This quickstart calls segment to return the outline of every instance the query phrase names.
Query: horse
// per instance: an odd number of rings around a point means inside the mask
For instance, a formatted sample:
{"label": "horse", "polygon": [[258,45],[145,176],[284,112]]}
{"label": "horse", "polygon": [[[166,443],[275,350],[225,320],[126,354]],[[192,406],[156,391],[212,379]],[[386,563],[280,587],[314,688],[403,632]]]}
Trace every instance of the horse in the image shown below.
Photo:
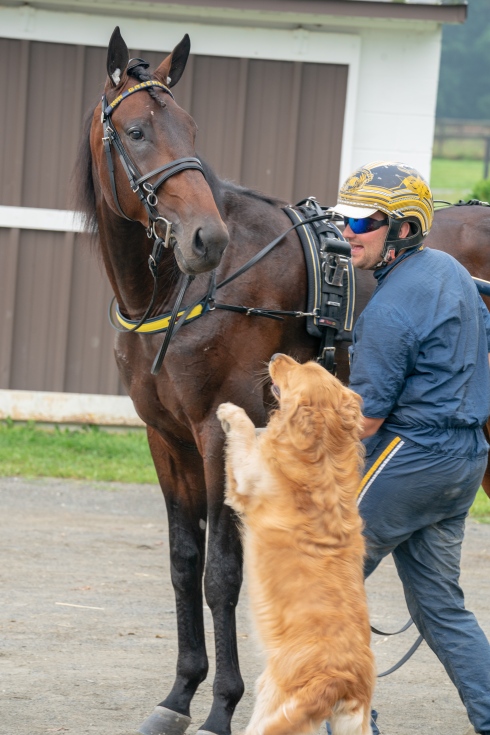
{"label": "horse", "polygon": [[[302,311],[307,299],[304,254],[283,207],[286,203],[221,179],[195,153],[196,123],[175,103],[171,90],[184,71],[191,44],[187,35],[152,73],[142,59],[132,59],[117,27],[109,42],[104,97],[87,119],[79,150],[77,168],[78,206],[97,235],[97,247],[115,296],[119,324],[126,325],[115,336],[115,356],[123,384],[147,428],[148,442],[168,512],[171,577],[176,599],[178,650],[176,673],[172,688],[138,729],[144,735],[183,735],[189,724],[191,700],[208,671],[203,618],[203,591],[214,620],[216,654],[216,670],[213,686],[213,703],[199,734],[230,735],[232,714],[245,689],[238,664],[235,615],[242,579],[242,553],[238,521],[232,509],[224,503],[223,433],[215,414],[219,403],[230,401],[243,407],[257,427],[265,425],[272,401],[268,383],[258,377],[274,352],[287,353],[301,362],[316,358],[319,340],[306,334],[304,319],[280,320],[249,309],[261,305],[273,310]],[[170,331],[142,331],[152,324],[175,324],[181,305],[206,304],[196,319],[187,308],[176,326],[192,317],[173,338],[161,367],[155,359]],[[218,299],[212,284],[224,281],[271,241],[289,229],[277,246],[257,265],[221,288]],[[359,280],[358,312],[369,297],[373,284],[364,277]],[[339,378],[348,380],[345,343],[339,349]]]}

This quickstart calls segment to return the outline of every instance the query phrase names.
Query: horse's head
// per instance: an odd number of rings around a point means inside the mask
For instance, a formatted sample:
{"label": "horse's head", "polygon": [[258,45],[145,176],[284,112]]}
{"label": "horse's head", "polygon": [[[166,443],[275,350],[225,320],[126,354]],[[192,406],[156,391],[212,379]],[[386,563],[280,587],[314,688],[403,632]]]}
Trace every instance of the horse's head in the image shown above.
{"label": "horse's head", "polygon": [[90,146],[100,188],[100,195],[112,211],[120,217],[140,222],[148,230],[148,234],[164,238],[167,247],[173,247],[178,265],[184,273],[192,275],[211,270],[218,265],[229,239],[227,229],[220,216],[214,198],[195,153],[196,126],[192,118],[176,104],[170,90],[179,80],[184,70],[190,50],[190,41],[187,35],[154,72],[149,72],[147,63],[140,59],[130,59],[127,47],[117,27],[110,40],[107,61],[108,76],[103,101],[95,110],[91,131]]}

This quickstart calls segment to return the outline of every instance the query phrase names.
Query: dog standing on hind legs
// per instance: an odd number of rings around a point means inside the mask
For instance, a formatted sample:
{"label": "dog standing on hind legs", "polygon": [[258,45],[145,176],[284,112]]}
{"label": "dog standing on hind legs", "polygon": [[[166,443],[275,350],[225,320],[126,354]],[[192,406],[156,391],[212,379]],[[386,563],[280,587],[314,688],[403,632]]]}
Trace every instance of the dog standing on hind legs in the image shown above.
{"label": "dog standing on hind legs", "polygon": [[230,403],[220,404],[217,413],[227,437],[226,460],[226,502],[236,510],[242,521],[245,560],[249,581],[249,595],[256,628],[266,655],[266,666],[256,685],[256,704],[245,735],[303,735],[316,731],[323,721],[329,719],[334,735],[370,735],[370,707],[375,678],[374,661],[370,646],[370,631],[363,579],[364,542],[356,502],[362,456],[360,398],[313,361],[302,365],[283,354],[274,355],[269,365],[273,392],[279,403],[265,431],[256,436],[256,429],[244,410]]}

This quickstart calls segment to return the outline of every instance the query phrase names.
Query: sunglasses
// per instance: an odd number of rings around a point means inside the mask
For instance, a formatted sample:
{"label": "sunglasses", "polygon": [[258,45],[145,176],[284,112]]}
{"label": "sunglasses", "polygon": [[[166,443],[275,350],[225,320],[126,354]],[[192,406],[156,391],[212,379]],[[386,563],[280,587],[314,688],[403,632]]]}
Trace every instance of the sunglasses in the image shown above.
{"label": "sunglasses", "polygon": [[365,234],[376,230],[385,225],[389,222],[388,218],[378,220],[371,217],[359,218],[359,219],[351,217],[344,217],[344,226],[348,225],[355,234]]}

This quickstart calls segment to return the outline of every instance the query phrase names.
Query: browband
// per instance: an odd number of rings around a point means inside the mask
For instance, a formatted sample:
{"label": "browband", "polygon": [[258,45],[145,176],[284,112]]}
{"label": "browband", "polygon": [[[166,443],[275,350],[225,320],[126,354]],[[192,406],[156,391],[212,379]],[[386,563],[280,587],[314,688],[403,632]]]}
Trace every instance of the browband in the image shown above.
{"label": "browband", "polygon": [[174,99],[174,96],[168,87],[162,83],[156,80],[151,80],[149,81],[142,82],[130,88],[117,97],[109,104],[104,108],[103,113],[106,118],[110,116],[114,110],[120,103],[124,99],[134,93],[151,87],[157,87],[163,89],[164,92],[168,94]]}

